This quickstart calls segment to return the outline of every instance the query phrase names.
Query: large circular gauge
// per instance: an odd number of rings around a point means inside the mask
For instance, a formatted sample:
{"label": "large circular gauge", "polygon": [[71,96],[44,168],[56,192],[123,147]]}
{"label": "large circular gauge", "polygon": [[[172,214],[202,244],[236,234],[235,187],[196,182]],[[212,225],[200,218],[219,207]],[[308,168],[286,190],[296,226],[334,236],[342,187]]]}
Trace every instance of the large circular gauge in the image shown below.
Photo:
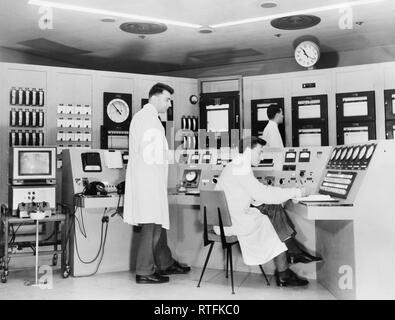
{"label": "large circular gauge", "polygon": [[375,146],[373,145],[371,145],[368,149],[366,154],[366,158],[367,160],[372,156]]}
{"label": "large circular gauge", "polygon": [[336,155],[335,160],[337,161],[339,158],[341,154],[341,150],[343,150],[339,148]]}
{"label": "large circular gauge", "polygon": [[344,148],[341,154],[340,160],[343,160],[345,157],[347,152],[347,148]]}
{"label": "large circular gauge", "polygon": [[333,160],[336,154],[337,150],[338,149],[334,149],[332,154],[330,160]]}
{"label": "large circular gauge", "polygon": [[350,159],[352,154],[353,148],[349,148],[346,156],[346,160],[349,160]]}
{"label": "large circular gauge", "polygon": [[360,160],[365,156],[367,148],[366,146],[363,146],[360,151],[359,153],[359,157],[358,155],[359,160]]}
{"label": "large circular gauge", "polygon": [[186,173],[185,178],[187,182],[194,182],[197,176],[197,175],[196,171],[190,171]]}
{"label": "large circular gauge", "polygon": [[353,152],[352,159],[353,160],[355,160],[356,159],[360,149],[360,147],[355,147]]}

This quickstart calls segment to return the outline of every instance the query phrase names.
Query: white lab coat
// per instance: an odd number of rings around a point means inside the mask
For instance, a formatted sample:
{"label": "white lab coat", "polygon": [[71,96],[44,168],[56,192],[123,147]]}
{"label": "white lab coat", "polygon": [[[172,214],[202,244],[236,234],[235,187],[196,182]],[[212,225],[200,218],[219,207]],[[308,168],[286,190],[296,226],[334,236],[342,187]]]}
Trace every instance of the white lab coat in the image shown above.
{"label": "white lab coat", "polygon": [[[220,176],[216,189],[224,191],[227,200],[232,222],[232,227],[224,227],[225,235],[236,235],[239,241],[244,262],[248,265],[257,265],[266,263],[281,253],[287,250],[286,246],[280,240],[268,217],[262,214],[258,209],[249,207],[253,200],[268,204],[279,204],[292,198],[301,196],[299,189],[293,188],[288,189],[282,188],[265,186],[254,177],[250,162],[246,155],[238,155],[232,162],[227,165]],[[248,163],[247,170],[240,170],[240,163]],[[215,232],[219,234],[219,227],[214,227]]]}
{"label": "white lab coat", "polygon": [[284,148],[282,138],[279,131],[277,123],[271,120],[269,120],[269,121],[263,132],[262,136],[260,138],[265,139],[266,143],[265,147],[272,148]]}
{"label": "white lab coat", "polygon": [[129,133],[129,159],[126,172],[126,178],[124,208],[124,222],[132,225],[136,225],[146,223],[153,223],[161,225],[164,229],[169,229],[169,210],[167,192],[168,168],[168,144],[165,135],[164,129],[158,117],[158,113],[155,107],[148,103],[138,112],[134,116],[131,122]]}

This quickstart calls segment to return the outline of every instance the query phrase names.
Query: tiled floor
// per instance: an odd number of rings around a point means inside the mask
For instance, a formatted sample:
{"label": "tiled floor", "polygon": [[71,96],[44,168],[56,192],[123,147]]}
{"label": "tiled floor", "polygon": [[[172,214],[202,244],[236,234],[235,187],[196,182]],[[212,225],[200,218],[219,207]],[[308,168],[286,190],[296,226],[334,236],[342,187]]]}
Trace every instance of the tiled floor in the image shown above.
{"label": "tiled floor", "polygon": [[62,278],[59,270],[53,271],[53,289],[45,289],[25,285],[27,280],[34,281],[34,269],[11,271],[7,283],[0,283],[0,300],[11,299],[38,299],[42,300],[53,299],[116,299],[149,300],[153,299],[164,300],[182,300],[186,299],[207,300],[225,300],[230,299],[251,300],[318,299],[335,299],[329,292],[315,281],[310,281],[309,287],[301,288],[277,288],[273,276],[268,276],[271,283],[270,288],[266,284],[262,275],[253,273],[235,272],[235,294],[231,295],[230,278],[226,279],[223,271],[207,269],[200,288],[196,288],[200,275],[201,269],[195,268],[188,274],[184,275],[172,275],[169,283],[157,285],[143,284],[136,284],[134,274],[129,272],[123,272],[100,274],[91,277],[79,278],[70,277],[66,279]]}

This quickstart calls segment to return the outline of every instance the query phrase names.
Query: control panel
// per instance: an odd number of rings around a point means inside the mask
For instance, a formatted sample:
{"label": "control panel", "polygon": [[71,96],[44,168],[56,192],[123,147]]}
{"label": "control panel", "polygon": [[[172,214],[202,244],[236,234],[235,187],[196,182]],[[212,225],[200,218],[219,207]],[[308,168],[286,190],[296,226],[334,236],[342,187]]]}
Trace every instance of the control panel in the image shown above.
{"label": "control panel", "polygon": [[264,150],[263,156],[258,167],[253,168],[254,174],[258,180],[267,185],[282,187],[302,187],[306,188],[308,193],[314,193],[318,192],[318,186],[323,172],[330,156],[332,147],[314,147],[304,148],[301,147],[297,148],[273,149],[268,148]]}

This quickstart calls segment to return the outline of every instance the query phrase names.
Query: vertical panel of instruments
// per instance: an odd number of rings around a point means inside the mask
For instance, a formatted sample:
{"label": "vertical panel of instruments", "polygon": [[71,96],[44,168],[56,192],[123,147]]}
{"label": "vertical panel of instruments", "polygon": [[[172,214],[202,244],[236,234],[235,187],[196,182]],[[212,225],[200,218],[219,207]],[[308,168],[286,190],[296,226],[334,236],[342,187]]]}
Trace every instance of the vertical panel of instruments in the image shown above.
{"label": "vertical panel of instruments", "polygon": [[384,92],[385,104],[385,119],[386,125],[385,123],[386,131],[386,139],[395,139],[395,89],[393,90],[385,90]]}
{"label": "vertical panel of instruments", "polygon": [[292,120],[293,142],[293,147],[324,146],[329,146],[328,129],[328,100],[327,95],[315,95],[313,96],[308,96],[292,97]]}

